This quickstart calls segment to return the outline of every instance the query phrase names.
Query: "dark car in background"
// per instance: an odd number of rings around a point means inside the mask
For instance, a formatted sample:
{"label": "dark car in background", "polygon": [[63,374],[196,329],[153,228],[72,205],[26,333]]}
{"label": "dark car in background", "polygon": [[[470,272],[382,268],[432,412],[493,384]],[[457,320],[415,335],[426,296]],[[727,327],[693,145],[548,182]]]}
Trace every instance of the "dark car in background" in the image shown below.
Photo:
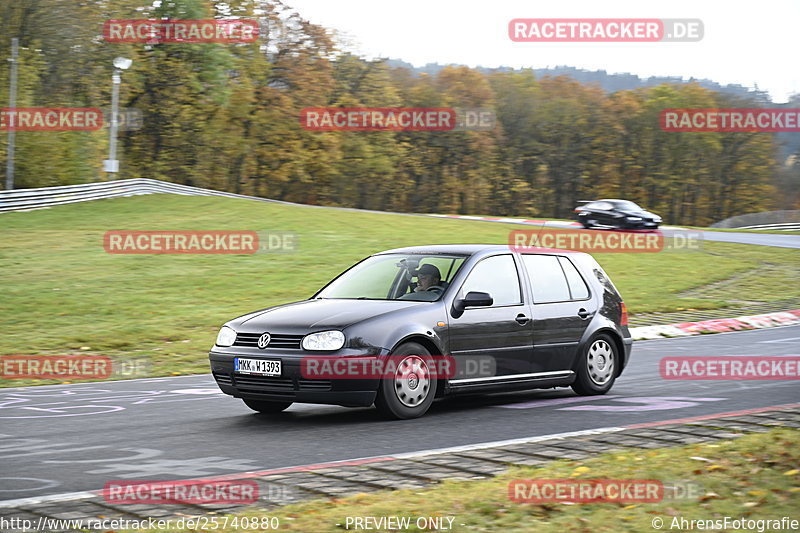
{"label": "dark car in background", "polygon": [[657,229],[662,221],[661,217],[641,207],[635,203],[627,200],[613,199],[604,199],[595,201],[588,201],[574,210],[577,215],[577,220],[587,229],[598,227],[620,229]]}
{"label": "dark car in background", "polygon": [[[581,395],[606,394],[627,363],[632,347],[625,306],[616,288],[597,262],[589,254],[555,250],[522,254],[502,245],[437,245],[395,249],[372,255],[345,271],[308,300],[265,309],[231,320],[223,326],[210,353],[211,370],[220,389],[260,413],[279,412],[296,402],[376,407],[391,418],[415,418],[425,413],[435,398],[462,393],[503,392],[537,388],[569,387]],[[383,378],[355,379],[312,379],[302,371],[308,360],[346,363],[349,358],[384,360],[391,357],[399,361],[397,374]],[[434,357],[448,357],[455,362],[455,373],[447,375],[430,372]]]}

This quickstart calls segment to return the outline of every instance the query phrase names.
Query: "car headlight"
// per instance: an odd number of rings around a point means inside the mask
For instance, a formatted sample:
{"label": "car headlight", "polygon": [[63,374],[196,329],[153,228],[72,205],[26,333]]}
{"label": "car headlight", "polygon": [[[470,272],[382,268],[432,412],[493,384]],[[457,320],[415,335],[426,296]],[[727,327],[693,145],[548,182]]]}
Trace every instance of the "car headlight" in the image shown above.
{"label": "car headlight", "polygon": [[303,339],[302,344],[303,349],[313,351],[325,351],[338,350],[344,346],[345,338],[344,334],[340,331],[332,330],[309,334]]}
{"label": "car headlight", "polygon": [[641,221],[642,219],[641,217],[629,216],[628,215],[627,220],[634,221]]}
{"label": "car headlight", "polygon": [[658,216],[654,216],[656,217],[653,217],[653,221],[656,222],[662,222],[662,218]]}
{"label": "car headlight", "polygon": [[226,347],[232,346],[237,337],[236,331],[229,327],[223,326],[219,332],[215,343],[217,346]]}

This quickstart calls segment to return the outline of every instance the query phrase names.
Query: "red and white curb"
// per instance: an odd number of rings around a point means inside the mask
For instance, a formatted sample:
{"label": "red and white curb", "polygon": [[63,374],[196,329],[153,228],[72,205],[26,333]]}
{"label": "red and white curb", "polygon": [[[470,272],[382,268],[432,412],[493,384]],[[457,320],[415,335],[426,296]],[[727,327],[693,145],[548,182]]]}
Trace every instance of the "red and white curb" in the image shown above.
{"label": "red and white curb", "polygon": [[660,338],[683,337],[704,334],[759,329],[800,324],[800,309],[790,311],[744,316],[734,318],[706,320],[697,322],[689,322],[673,324],[636,327],[628,328],[634,340],[647,340]]}

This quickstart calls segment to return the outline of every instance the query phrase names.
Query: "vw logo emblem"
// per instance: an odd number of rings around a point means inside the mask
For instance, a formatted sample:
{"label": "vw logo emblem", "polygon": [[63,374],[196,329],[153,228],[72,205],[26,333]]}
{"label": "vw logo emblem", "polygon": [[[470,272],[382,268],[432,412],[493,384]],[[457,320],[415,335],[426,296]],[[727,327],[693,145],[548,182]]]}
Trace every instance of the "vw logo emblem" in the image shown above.
{"label": "vw logo emblem", "polygon": [[262,349],[266,348],[269,344],[271,339],[271,337],[269,333],[263,333],[259,338],[257,342],[258,348]]}

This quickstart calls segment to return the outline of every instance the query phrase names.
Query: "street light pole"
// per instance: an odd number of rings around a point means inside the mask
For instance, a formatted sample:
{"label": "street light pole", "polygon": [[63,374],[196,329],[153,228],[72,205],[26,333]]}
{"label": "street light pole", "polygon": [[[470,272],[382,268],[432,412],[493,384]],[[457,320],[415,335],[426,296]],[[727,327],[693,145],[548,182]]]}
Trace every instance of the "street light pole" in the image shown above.
{"label": "street light pole", "polygon": [[[9,108],[12,113],[16,106],[16,95],[18,55],[18,38],[12,38],[11,43],[11,58],[8,59],[11,63],[11,67],[9,93]],[[14,163],[15,141],[15,131],[12,126],[8,132],[8,150],[6,170],[6,178],[5,189],[10,190],[14,188]]]}
{"label": "street light pole", "polygon": [[115,68],[112,75],[112,100],[111,121],[109,131],[109,158],[104,161],[104,169],[108,174],[117,173],[119,169],[119,162],[116,157],[117,147],[118,113],[119,88],[121,81],[121,71],[129,68],[132,64],[132,60],[122,57],[118,57],[113,60],[113,64]]}
{"label": "street light pole", "polygon": [[109,145],[109,158],[105,169],[109,174],[118,172],[118,161],[116,158],[116,152],[118,121],[118,109],[119,87],[121,82],[120,71],[115,68],[112,78],[112,103]]}

